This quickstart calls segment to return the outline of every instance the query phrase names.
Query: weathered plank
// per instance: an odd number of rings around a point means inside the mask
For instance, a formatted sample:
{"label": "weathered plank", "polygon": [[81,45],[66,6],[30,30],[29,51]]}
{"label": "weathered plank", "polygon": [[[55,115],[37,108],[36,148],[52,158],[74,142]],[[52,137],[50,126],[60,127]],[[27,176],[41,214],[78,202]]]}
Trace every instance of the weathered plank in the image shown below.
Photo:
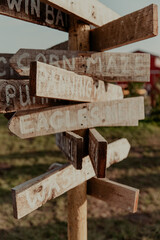
{"label": "weathered plank", "polygon": [[[130,149],[130,144],[126,138],[123,138],[108,144],[107,147],[107,155],[106,168],[108,168],[112,165],[119,162],[123,161],[126,157],[127,159]],[[49,168],[49,170],[54,169],[57,167],[61,166],[61,164],[55,163],[53,163]],[[87,151],[83,151],[83,158],[88,156],[88,142],[86,143],[83,141],[84,145],[86,144],[87,145]],[[85,145],[84,147],[83,145],[83,150],[85,149]],[[84,137],[82,138],[84,139]]]}
{"label": "weathered plank", "polygon": [[139,190],[131,187],[125,186],[125,185],[114,182],[107,179],[99,179],[93,178],[87,182],[87,192],[88,194],[101,200],[107,202],[107,204],[108,204],[112,206],[117,207],[128,210],[130,212],[135,213],[137,210],[139,195]]}
{"label": "weathered plank", "polygon": [[119,86],[105,83],[99,80],[96,81],[92,78],[87,76],[81,75],[76,74],[76,73],[59,68],[46,64],[39,62],[32,62],[30,70],[30,91],[31,95],[35,96],[67,100],[83,102],[88,102],[107,101],[123,99],[123,95],[122,88]]}
{"label": "weathered plank", "polygon": [[109,144],[108,143],[107,154],[107,168],[111,166],[112,164],[117,163],[127,158],[128,155],[131,147],[127,139],[123,138],[122,139],[115,141]]}
{"label": "weathered plank", "polygon": [[72,164],[68,164],[64,165],[56,164],[55,163],[50,166],[50,171],[40,176],[26,182],[12,189],[13,204],[14,216],[19,219],[23,217],[37,209],[47,202],[48,200],[53,199],[61,195],[71,189],[90,179],[95,176],[95,173],[89,156],[83,158],[82,166],[82,170],[76,170]]}
{"label": "weathered plank", "polygon": [[151,5],[140,10],[127,15],[116,20],[106,24],[103,26],[96,29],[91,30],[90,35],[90,40],[91,38],[90,45],[90,50],[95,51],[102,51],[107,50],[118,47],[135,42],[153,37],[158,35],[158,6],[154,4]]}
{"label": "weathered plank", "polygon": [[99,133],[96,129],[89,129],[89,156],[92,162],[95,173],[98,178],[104,178],[105,176],[106,169],[107,155],[107,142]]}
{"label": "weathered plank", "polygon": [[0,5],[0,14],[15,18],[29,22],[41,25],[60,30],[67,32],[68,32],[68,15],[48,5],[43,3],[39,0],[35,1],[36,0],[1,0]]}
{"label": "weathered plank", "polygon": [[33,97],[30,95],[29,86],[29,80],[0,80],[0,100],[1,98],[0,105],[0,113],[6,113],[24,110],[28,110],[35,109],[52,106],[58,106],[66,103],[65,102],[65,101],[56,100],[44,98],[37,97]]}
{"label": "weathered plank", "polygon": [[68,41],[67,41],[60,43],[53,46],[51,47],[47,49],[49,50],[68,50]]}
{"label": "weathered plank", "polygon": [[91,77],[98,78],[98,80],[111,81],[133,81],[144,82],[150,80],[150,54],[132,53],[109,53],[107,52],[103,53],[83,52],[77,51],[55,50],[44,50],[20,49],[10,60],[11,65],[20,75],[24,75],[29,76],[30,66],[31,61],[38,61],[42,62],[77,73],[78,74],[86,75]]}
{"label": "weathered plank", "polygon": [[80,136],[72,132],[63,132],[65,133],[60,133],[56,134],[56,143],[57,145],[66,156],[68,159],[76,169],[82,169],[82,165],[83,151],[83,138]]}
{"label": "weathered plank", "polygon": [[83,0],[79,1],[73,0],[67,0],[69,1],[63,0],[40,0],[43,2],[59,9],[70,14],[87,23],[97,26],[101,26],[108,22],[113,21],[113,20],[118,18],[120,16],[112,10],[107,7],[103,4],[96,0],[86,0],[88,1]]}
{"label": "weathered plank", "polygon": [[28,77],[22,76],[21,76],[18,74],[17,73],[10,65],[10,58],[14,57],[13,56],[13,54],[7,54],[9,53],[5,54],[1,53],[0,56],[0,79],[24,79]]}
{"label": "weathered plank", "polygon": [[67,164],[63,166],[50,171],[38,177],[28,181],[12,189],[13,202],[14,210],[14,216],[19,219],[30,213],[45,204],[48,200],[53,199],[61,195],[71,189],[77,186],[91,178],[96,175],[95,174],[89,157],[83,158],[83,165],[82,170],[76,170],[71,164]]}
{"label": "weathered plank", "polygon": [[10,131],[21,138],[29,138],[38,136],[49,135],[55,133],[83,129],[90,128],[98,126],[133,126],[138,125],[138,120],[144,119],[144,97],[135,97],[133,98],[127,98],[122,100],[106,102],[91,103],[87,103],[67,106],[62,106],[58,108],[51,108],[34,111],[30,113],[26,112],[17,112],[14,116],[9,123],[9,127]]}

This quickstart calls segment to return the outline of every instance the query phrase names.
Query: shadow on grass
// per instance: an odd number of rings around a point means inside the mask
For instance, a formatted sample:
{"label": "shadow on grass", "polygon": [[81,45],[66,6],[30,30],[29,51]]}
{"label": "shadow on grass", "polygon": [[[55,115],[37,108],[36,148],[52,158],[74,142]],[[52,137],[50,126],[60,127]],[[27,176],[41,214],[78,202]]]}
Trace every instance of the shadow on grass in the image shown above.
{"label": "shadow on grass", "polygon": [[19,159],[26,158],[24,159],[35,158],[49,156],[58,158],[62,158],[63,156],[63,155],[60,151],[56,150],[52,151],[37,151],[27,152],[19,153],[21,152],[13,153],[9,154],[1,155],[0,156],[1,161],[9,159]]}
{"label": "shadow on grass", "polygon": [[[160,210],[155,212],[147,212],[127,215],[122,217],[123,216],[119,216],[112,218],[98,218],[94,219],[92,218],[88,219],[88,240],[143,240],[141,239],[160,240],[160,230],[159,226],[160,220]],[[1,239],[6,240],[26,240],[30,239],[35,240],[39,239],[40,240],[67,240],[67,223],[58,221],[54,222],[54,219],[53,222],[47,224],[43,224],[36,226],[32,224],[27,227],[15,227],[9,230],[0,230]]]}

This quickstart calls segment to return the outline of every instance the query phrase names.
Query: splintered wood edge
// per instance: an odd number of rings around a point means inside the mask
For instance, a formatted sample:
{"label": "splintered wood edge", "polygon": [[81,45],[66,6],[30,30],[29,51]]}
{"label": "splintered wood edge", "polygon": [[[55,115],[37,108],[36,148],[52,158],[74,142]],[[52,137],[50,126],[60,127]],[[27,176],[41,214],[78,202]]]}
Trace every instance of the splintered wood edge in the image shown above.
{"label": "splintered wood edge", "polygon": [[30,82],[29,86],[30,85],[29,87],[30,91],[30,95],[32,96],[36,96],[36,78],[37,68],[38,62],[34,61],[35,62],[31,62],[30,65]]}

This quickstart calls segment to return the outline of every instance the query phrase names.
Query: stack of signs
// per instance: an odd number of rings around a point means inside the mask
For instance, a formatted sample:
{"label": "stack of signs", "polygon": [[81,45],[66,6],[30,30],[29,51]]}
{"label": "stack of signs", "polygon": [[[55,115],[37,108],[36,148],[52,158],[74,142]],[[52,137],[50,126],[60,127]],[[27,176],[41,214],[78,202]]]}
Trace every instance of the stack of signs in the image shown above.
{"label": "stack of signs", "polygon": [[[89,31],[90,39],[90,51],[68,51],[68,41],[47,50],[21,49],[13,56],[9,55],[0,55],[0,75],[1,79],[0,86],[1,94],[0,113],[16,112],[9,122],[9,128],[12,133],[23,139],[52,134],[56,134],[56,143],[71,163],[61,166],[54,166],[47,173],[18,186],[13,189],[13,198],[14,214],[16,218],[20,218],[28,214],[41,206],[46,202],[62,194],[88,180],[88,194],[103,200],[128,209],[133,212],[137,210],[138,190],[103,179],[107,168],[111,165],[122,160],[128,156],[130,146],[127,140],[123,139],[110,144],[98,133],[95,127],[123,126],[137,126],[139,121],[144,119],[144,97],[123,98],[122,88],[114,82],[146,82],[150,80],[150,55],[137,53],[121,53],[101,52],[103,51],[156,36],[158,31],[157,5],[152,5],[120,18],[117,14],[96,0],[79,1],[49,0],[36,1],[20,0],[3,0],[0,4],[0,13],[12,17],[68,32],[72,16],[88,24],[96,26],[97,27]],[[107,194],[103,189],[107,187]]]}

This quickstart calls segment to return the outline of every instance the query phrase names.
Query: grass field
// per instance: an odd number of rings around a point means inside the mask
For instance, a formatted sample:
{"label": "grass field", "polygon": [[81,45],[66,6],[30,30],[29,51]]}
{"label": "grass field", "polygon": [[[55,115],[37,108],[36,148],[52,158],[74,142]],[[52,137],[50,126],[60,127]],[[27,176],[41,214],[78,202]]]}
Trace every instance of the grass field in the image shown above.
{"label": "grass field", "polygon": [[[99,129],[105,138],[110,142],[119,138],[126,137],[133,146],[128,159],[112,167],[108,171],[108,177],[113,180],[140,189],[140,200],[137,214],[131,214],[120,209],[116,209],[112,206],[109,206],[105,203],[94,198],[88,197],[88,240],[160,240],[160,126],[149,122],[142,122],[139,127],[125,128],[103,128]],[[62,163],[66,161],[64,157],[58,149],[55,144],[54,136],[40,137],[28,140],[21,140],[9,133],[7,129],[7,122],[2,116],[0,119],[0,240],[63,240],[67,239],[67,207],[66,194],[54,200],[50,201],[42,207],[29,215],[20,220],[13,219],[11,196],[11,188],[27,180],[44,173],[52,162],[58,162]]]}

